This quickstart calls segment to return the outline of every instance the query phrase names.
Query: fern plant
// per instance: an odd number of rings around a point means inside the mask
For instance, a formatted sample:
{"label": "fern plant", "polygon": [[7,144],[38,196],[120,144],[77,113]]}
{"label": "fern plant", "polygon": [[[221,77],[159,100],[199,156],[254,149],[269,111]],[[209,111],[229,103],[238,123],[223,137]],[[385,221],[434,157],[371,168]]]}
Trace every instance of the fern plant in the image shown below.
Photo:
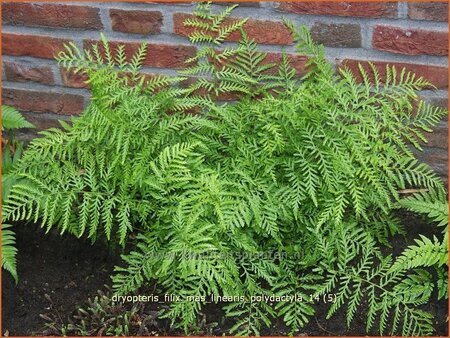
{"label": "fern plant", "polygon": [[[228,21],[232,7],[215,15],[209,5],[200,4],[194,19],[187,20],[186,25],[195,28],[190,41],[203,45],[182,74],[196,77],[196,82],[188,88],[178,86],[183,77],[147,79],[138,72],[147,48],[144,44],[130,60],[125,55],[123,46],[112,50],[104,37],[101,43],[83,51],[70,44],[56,58],[62,65],[87,74],[92,92],[92,100],[85,112],[70,125],[63,123],[64,130],[53,129],[45,132],[29,146],[15,172],[24,179],[14,186],[4,208],[3,220],[32,220],[47,228],[120,244],[130,241],[134,248],[123,256],[123,265],[116,268],[113,283],[116,294],[124,295],[156,281],[162,293],[181,296],[160,314],[187,333],[195,331],[198,314],[210,296],[233,299],[224,307],[225,315],[234,319],[230,334],[257,335],[276,318],[282,318],[294,333],[299,331],[314,313],[314,298],[335,295],[328,316],[346,307],[347,324],[351,325],[358,307],[364,302],[368,303],[367,331],[377,323],[380,334],[386,332],[389,320],[392,334],[419,335],[433,333],[431,315],[417,307],[431,299],[434,277],[418,266],[403,266],[382,253],[392,235],[405,232],[392,212],[401,201],[398,191],[407,188],[422,188],[439,197],[445,194],[441,180],[429,167],[415,158],[408,144],[419,148],[424,136],[447,112],[421,101],[413,114],[413,102],[419,101],[416,91],[429,86],[427,81],[403,70],[388,67],[386,83],[382,84],[375,66],[368,73],[360,66],[361,84],[347,68],[337,75],[326,59],[323,47],[315,44],[306,28],[298,29],[288,22],[300,53],[308,55],[310,73],[298,79],[285,54],[279,66],[265,64],[266,54],[258,50],[243,28],[245,20]],[[237,47],[217,49],[231,33],[241,34],[242,40]],[[238,102],[225,104],[213,102],[218,94],[241,94]],[[296,294],[303,301],[288,301],[282,296]],[[254,300],[255,295],[265,299],[276,299],[272,302]],[[202,114],[187,114],[194,107]]]}
{"label": "fern plant", "polygon": [[[14,130],[24,128],[33,128],[34,126],[30,123],[13,107],[2,105],[2,132],[6,133],[6,138],[2,137],[2,204],[7,200],[12,185],[17,184],[18,178],[13,172],[14,165],[18,163],[23,151],[23,142],[15,139]],[[17,249],[15,246],[16,242],[15,238],[15,234],[12,229],[12,224],[2,223],[2,268],[10,272],[17,283],[18,277],[16,263]]]}

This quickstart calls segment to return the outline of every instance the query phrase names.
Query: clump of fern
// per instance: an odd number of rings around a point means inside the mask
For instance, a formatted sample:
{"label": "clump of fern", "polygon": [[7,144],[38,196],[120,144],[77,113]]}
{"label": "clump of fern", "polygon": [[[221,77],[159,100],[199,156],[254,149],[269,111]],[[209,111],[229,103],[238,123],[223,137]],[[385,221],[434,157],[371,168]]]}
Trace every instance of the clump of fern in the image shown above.
{"label": "clump of fern", "polygon": [[[434,285],[430,273],[411,265],[406,269],[381,252],[381,248],[389,245],[390,236],[404,231],[392,212],[401,201],[398,191],[407,188],[423,188],[441,197],[445,194],[442,183],[429,167],[415,159],[409,144],[419,148],[424,136],[446,113],[419,100],[416,91],[429,86],[427,80],[388,66],[386,83],[382,84],[375,66],[368,72],[361,68],[362,84],[346,68],[337,75],[326,59],[323,47],[315,44],[306,28],[297,29],[287,22],[297,43],[298,52],[309,56],[308,74],[299,80],[284,54],[280,65],[265,64],[266,56],[245,33],[242,19],[231,24],[226,20],[232,8],[215,15],[209,5],[200,5],[195,18],[185,23],[197,30],[191,35],[191,41],[202,45],[183,75],[196,76],[196,81],[186,89],[178,85],[184,78],[146,78],[138,72],[147,48],[143,45],[132,59],[127,59],[122,46],[113,51],[105,39],[85,52],[70,44],[58,57],[60,64],[88,74],[93,99],[86,111],[63,130],[55,129],[43,132],[43,137],[33,141],[17,169],[24,181],[14,186],[4,209],[4,219],[39,221],[43,227],[95,239],[101,237],[123,246],[135,234],[134,249],[123,257],[124,265],[116,268],[113,283],[116,294],[127,294],[156,281],[164,292],[182,296],[182,301],[172,303],[161,315],[186,332],[194,331],[201,308],[211,295],[242,296],[244,301],[230,303],[224,307],[226,315],[236,320],[230,334],[256,335],[276,318],[282,318],[294,333],[299,331],[314,313],[313,298],[332,293],[336,296],[327,316],[345,307],[348,326],[363,301],[368,303],[367,331],[377,325],[382,335],[391,321],[391,334],[419,335],[432,333],[432,315],[417,307],[430,299]],[[252,295],[280,296],[288,294],[302,295],[304,302],[249,302]],[[216,51],[232,32],[241,32],[242,40],[237,46]],[[226,93],[241,94],[237,103],[216,104],[212,99]],[[193,108],[202,114],[185,114]],[[199,296],[201,301],[188,300]]]}
{"label": "clump of fern", "polygon": [[[11,187],[18,182],[18,176],[13,171],[14,166],[18,163],[23,151],[23,142],[15,138],[14,132],[16,129],[29,128],[35,127],[30,123],[13,107],[2,105],[2,135],[2,149],[2,204],[6,201],[9,195]],[[2,222],[2,268],[10,272],[17,283],[18,280],[16,257],[17,253],[15,234],[12,229],[12,225]]]}

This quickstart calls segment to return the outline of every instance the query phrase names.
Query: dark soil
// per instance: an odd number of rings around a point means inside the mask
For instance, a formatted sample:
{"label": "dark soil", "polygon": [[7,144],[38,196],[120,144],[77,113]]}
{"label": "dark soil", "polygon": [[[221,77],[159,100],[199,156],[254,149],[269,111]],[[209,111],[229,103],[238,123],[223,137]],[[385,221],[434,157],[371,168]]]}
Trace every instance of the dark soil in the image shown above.
{"label": "dark soil", "polygon": [[[101,244],[92,245],[87,241],[81,241],[69,236],[61,238],[58,234],[46,234],[34,225],[19,225],[15,227],[17,235],[19,284],[15,285],[8,273],[2,273],[2,308],[3,335],[18,336],[41,335],[48,334],[57,335],[57,332],[49,331],[45,320],[41,317],[42,313],[60,323],[68,323],[78,305],[85,305],[88,298],[96,295],[98,290],[106,290],[105,285],[111,285],[109,277],[113,269],[120,261],[118,254],[109,254],[107,248]],[[309,336],[357,336],[365,335],[365,317],[356,315],[350,329],[347,328],[344,311],[340,311],[329,320],[325,319],[329,304],[317,303],[315,315],[299,335]],[[430,237],[434,234],[438,234],[441,229],[428,225],[418,217],[405,213],[400,216],[407,232],[407,237],[397,236],[392,240],[393,252],[396,256],[420,234]],[[223,320],[223,314],[219,307],[208,303],[201,317],[202,325],[198,335],[223,335],[234,323],[229,319]],[[447,336],[448,325],[446,320],[448,312],[448,301],[437,301],[435,297],[425,309],[434,315],[436,335]],[[145,332],[141,332],[138,325],[133,332],[140,335],[148,334],[155,335],[182,335],[182,333],[172,329],[169,323],[159,320],[149,325]],[[271,329],[262,330],[261,335],[288,335],[289,331],[280,320],[274,324]],[[141,315],[155,314],[158,308],[151,304],[142,306],[140,310]],[[365,314],[365,309],[361,306],[360,312]],[[151,290],[140,294],[150,294]],[[378,335],[375,330],[372,335]]]}
{"label": "dark soil", "polygon": [[13,336],[40,335],[44,327],[44,320],[39,316],[52,309],[62,317],[66,317],[73,311],[76,304],[83,304],[89,296],[93,295],[106,284],[110,284],[110,274],[117,260],[114,256],[108,258],[108,251],[100,245],[91,245],[89,241],[82,241],[70,236],[62,237],[56,234],[45,234],[45,231],[34,225],[16,225],[15,230],[17,238],[19,284],[15,285],[14,281],[8,273],[2,273],[2,334],[8,333]]}

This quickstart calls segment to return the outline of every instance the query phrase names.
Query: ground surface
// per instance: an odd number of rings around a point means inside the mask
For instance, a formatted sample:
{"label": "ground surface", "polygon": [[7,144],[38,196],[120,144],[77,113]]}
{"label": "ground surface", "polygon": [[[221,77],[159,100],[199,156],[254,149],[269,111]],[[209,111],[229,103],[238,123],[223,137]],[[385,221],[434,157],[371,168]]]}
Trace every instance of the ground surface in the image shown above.
{"label": "ground surface", "polygon": [[[52,334],[45,325],[45,320],[39,315],[43,314],[64,322],[72,315],[76,306],[84,304],[88,297],[96,296],[97,290],[105,290],[104,284],[111,285],[109,276],[113,268],[119,261],[118,255],[112,255],[100,244],[93,246],[89,242],[77,240],[71,237],[62,238],[54,234],[46,234],[35,226],[16,226],[17,234],[19,284],[15,285],[12,279],[7,273],[3,273],[2,281],[3,303],[3,335],[20,336]],[[357,316],[350,329],[346,327],[343,311],[329,320],[325,320],[328,305],[322,304],[316,307],[316,314],[300,334],[309,336],[346,335],[365,335],[365,321],[363,316]],[[402,218],[408,234],[406,239],[400,236],[393,239],[394,253],[398,253],[420,233],[430,236],[438,230],[426,224],[415,216],[404,214]],[[209,305],[203,312],[206,323],[198,334],[221,335],[233,324],[229,319],[223,320],[221,311],[213,305]],[[434,314],[436,335],[447,336],[447,301],[434,302],[427,305],[427,310]],[[149,324],[150,334],[169,335],[182,334],[171,329],[167,322],[159,321],[154,324]],[[262,335],[285,335],[289,333],[281,322],[277,322],[271,329],[261,331]],[[144,308],[142,312],[151,313],[156,309]],[[138,333],[138,327],[133,333]],[[207,325],[213,322],[217,324]]]}

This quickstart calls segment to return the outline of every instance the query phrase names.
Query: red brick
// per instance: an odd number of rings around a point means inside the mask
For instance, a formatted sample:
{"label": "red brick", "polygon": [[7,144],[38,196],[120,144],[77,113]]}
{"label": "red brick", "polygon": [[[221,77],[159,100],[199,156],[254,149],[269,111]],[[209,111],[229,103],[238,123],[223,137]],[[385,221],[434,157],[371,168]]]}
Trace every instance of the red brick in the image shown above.
{"label": "red brick", "polygon": [[[185,60],[194,56],[196,52],[196,48],[192,46],[160,44],[147,44],[147,54],[143,64],[146,66],[161,68],[172,68],[177,69],[186,67]],[[130,60],[133,55],[138,49],[140,47],[140,43],[127,42],[111,41],[110,44],[112,50],[116,49],[118,45],[124,45],[127,58]],[[98,43],[98,41],[84,40],[84,48],[89,48],[94,43]],[[102,50],[101,46],[99,50]]]}
{"label": "red brick", "polygon": [[63,85],[67,87],[78,88],[89,88],[88,84],[85,83],[88,79],[87,75],[81,72],[75,73],[69,69],[65,68],[61,68],[60,71],[62,81]]}
{"label": "red brick", "polygon": [[[287,54],[290,66],[294,68],[296,71],[297,75],[301,76],[305,75],[307,70],[306,68],[306,64],[308,60],[308,57],[303,55],[295,54]],[[267,56],[263,63],[275,63],[277,66],[281,61],[282,57],[282,53],[267,53]],[[276,72],[277,67],[273,67],[275,68],[271,72]]]}
{"label": "red brick", "polygon": [[448,2],[417,2],[413,3],[408,3],[408,16],[410,19],[423,20],[444,21],[448,21]]}
{"label": "red brick", "polygon": [[[420,64],[409,64],[396,62],[380,61],[373,61],[373,63],[380,74],[380,79],[384,82],[386,73],[386,65],[395,66],[399,72],[403,68],[414,73],[419,77],[423,77],[429,81],[438,88],[448,88],[448,67],[435,66]],[[345,59],[338,62],[339,67],[347,66],[353,73],[358,80],[362,80],[359,73],[358,64],[360,63],[370,75],[370,67],[367,60],[357,60]]]}
{"label": "red brick", "polygon": [[70,40],[65,39],[34,35],[27,35],[7,33],[2,33],[2,53],[4,54],[16,56],[29,56],[43,58],[53,59],[58,53],[64,49],[64,44],[70,42]]}
{"label": "red brick", "polygon": [[[255,40],[255,42],[262,44],[272,44],[283,45],[292,44],[293,42],[292,36],[290,31],[282,22],[254,20],[250,19],[245,23],[244,28],[250,38]],[[195,17],[190,14],[180,13],[176,13],[173,15],[174,27],[174,33],[184,36],[188,36],[197,29],[196,28],[184,26],[184,20]],[[231,34],[226,41],[237,41],[241,40],[241,36],[238,31]],[[225,25],[240,20],[236,18],[230,18],[225,21]]]}
{"label": "red brick", "polygon": [[63,28],[88,29],[96,30],[103,28],[99,14],[99,9],[85,6],[78,6],[57,4],[41,3],[35,3],[3,2],[2,16],[3,24],[52,27]]}
{"label": "red brick", "polygon": [[64,115],[75,115],[81,113],[84,108],[84,98],[80,95],[66,93],[44,92],[35,90],[3,88],[2,93],[2,103],[8,105],[13,106],[22,111],[41,113],[54,113]]}
{"label": "red brick", "polygon": [[8,81],[19,82],[35,82],[49,85],[54,84],[54,79],[52,71],[50,67],[46,66],[33,66],[14,62],[10,62],[4,61],[4,68],[5,76]]}
{"label": "red brick", "polygon": [[357,17],[382,17],[397,18],[397,2],[284,2],[279,4],[278,10],[285,12],[300,14],[331,15]]}
{"label": "red brick", "polygon": [[110,16],[112,24],[112,30],[126,33],[141,34],[155,34],[160,33],[163,20],[161,12],[157,11],[132,11],[126,10],[110,9]]}
{"label": "red brick", "polygon": [[361,29],[359,24],[339,24],[333,23],[316,22],[311,29],[311,35],[314,41],[329,47],[348,48],[354,48],[361,47]]}
{"label": "red brick", "polygon": [[415,29],[404,29],[395,27],[379,25],[375,27],[373,34],[373,47],[380,50],[395,53],[414,55],[426,54],[429,55],[444,56],[448,55],[448,33],[446,32],[431,31]]}
{"label": "red brick", "polygon": [[[88,76],[84,73],[78,72],[80,73],[75,73],[69,69],[61,68],[60,70],[62,81],[64,86],[74,88],[90,88],[89,84],[85,82],[88,80]],[[139,73],[145,77],[144,83],[147,83],[151,79],[157,76],[156,74],[148,73]],[[121,73],[122,76],[128,77],[128,85],[134,85],[131,81],[131,73]]]}

